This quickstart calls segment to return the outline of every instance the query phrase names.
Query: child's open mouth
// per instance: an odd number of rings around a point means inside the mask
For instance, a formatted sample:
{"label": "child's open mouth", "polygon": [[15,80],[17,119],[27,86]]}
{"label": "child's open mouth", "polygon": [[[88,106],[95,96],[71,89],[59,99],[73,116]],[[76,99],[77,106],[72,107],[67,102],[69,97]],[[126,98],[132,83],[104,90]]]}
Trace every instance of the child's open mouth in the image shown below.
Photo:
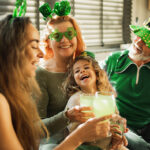
{"label": "child's open mouth", "polygon": [[89,75],[85,75],[81,77],[80,80],[83,80],[89,78]]}

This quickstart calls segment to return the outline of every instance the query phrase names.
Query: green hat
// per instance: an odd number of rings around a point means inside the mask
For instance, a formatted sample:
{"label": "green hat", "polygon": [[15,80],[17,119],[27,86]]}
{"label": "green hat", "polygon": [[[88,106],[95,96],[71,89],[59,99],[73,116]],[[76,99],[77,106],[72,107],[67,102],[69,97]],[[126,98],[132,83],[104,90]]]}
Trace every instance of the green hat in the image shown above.
{"label": "green hat", "polygon": [[143,26],[130,25],[130,30],[131,28],[132,32],[142,39],[146,44],[146,47],[147,45],[150,49],[150,19],[149,17],[148,21],[143,24]]}
{"label": "green hat", "polygon": [[92,52],[89,51],[85,51],[81,53],[80,56],[89,56],[94,59],[95,59],[95,54]]}

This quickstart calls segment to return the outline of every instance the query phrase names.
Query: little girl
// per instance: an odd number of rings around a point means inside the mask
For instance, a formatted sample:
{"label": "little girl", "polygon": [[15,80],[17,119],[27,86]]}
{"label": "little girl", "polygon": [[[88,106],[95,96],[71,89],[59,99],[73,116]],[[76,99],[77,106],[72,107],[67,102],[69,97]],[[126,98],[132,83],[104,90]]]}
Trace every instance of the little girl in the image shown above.
{"label": "little girl", "polygon": [[[86,52],[82,52],[80,56],[76,58],[74,62],[70,66],[68,70],[67,77],[64,83],[63,84],[63,89],[68,97],[70,97],[65,109],[69,109],[75,106],[80,106],[80,95],[84,93],[87,94],[94,94],[98,91],[101,92],[111,92],[115,93],[112,87],[109,82],[106,74],[105,71],[100,68],[97,61],[95,60],[95,56],[92,52],[84,51]],[[95,145],[99,147],[104,150],[108,150],[115,146],[117,147],[117,150],[125,150],[128,149],[122,145],[127,145],[125,137],[123,136],[117,137],[120,135],[115,133],[117,132],[122,134],[116,125],[116,128],[111,128],[112,134],[112,136],[89,144],[94,145]],[[70,133],[71,132],[81,123],[77,122],[73,122],[68,125],[68,129]],[[121,117],[118,118],[123,120]],[[121,141],[120,144],[118,141]],[[122,138],[120,139],[118,140],[118,138]],[[120,146],[116,146],[117,145],[118,145]]]}

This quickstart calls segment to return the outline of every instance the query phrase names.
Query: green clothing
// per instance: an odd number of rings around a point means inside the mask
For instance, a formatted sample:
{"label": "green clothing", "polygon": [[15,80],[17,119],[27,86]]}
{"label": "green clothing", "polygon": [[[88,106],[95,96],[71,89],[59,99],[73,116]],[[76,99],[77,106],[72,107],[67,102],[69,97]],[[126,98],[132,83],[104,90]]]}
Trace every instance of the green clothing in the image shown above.
{"label": "green clothing", "polygon": [[83,144],[76,149],[77,150],[101,150],[99,147],[91,145],[87,145]]}
{"label": "green clothing", "polygon": [[132,61],[129,59],[128,54],[129,50],[125,50],[127,51],[113,53],[111,56],[109,56],[105,63],[105,69],[108,75],[110,81],[117,93],[117,97],[116,100],[117,106],[121,115],[122,116],[127,119],[127,122],[128,126],[135,130],[141,128],[145,125],[149,123],[150,123],[150,62],[139,67]]}
{"label": "green clothing", "polygon": [[37,101],[37,106],[40,117],[42,118],[44,123],[47,127],[50,133],[50,142],[53,143],[57,143],[63,139],[64,138],[63,134],[64,130],[68,124],[68,118],[65,116],[64,111],[67,102],[67,98],[64,95],[61,90],[62,82],[64,81],[65,77],[65,73],[58,73],[50,72],[40,67],[38,67],[36,71],[36,78],[39,84],[42,94],[41,98]]}

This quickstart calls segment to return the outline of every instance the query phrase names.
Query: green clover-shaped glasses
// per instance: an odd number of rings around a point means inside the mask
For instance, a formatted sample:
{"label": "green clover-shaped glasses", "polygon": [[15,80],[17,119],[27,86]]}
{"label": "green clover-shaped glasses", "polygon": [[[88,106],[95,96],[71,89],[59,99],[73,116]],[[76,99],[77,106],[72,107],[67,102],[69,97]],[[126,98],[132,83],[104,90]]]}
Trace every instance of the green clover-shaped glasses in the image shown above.
{"label": "green clover-shaped glasses", "polygon": [[58,42],[60,42],[63,37],[63,34],[67,39],[72,40],[73,38],[73,37],[77,36],[77,34],[76,30],[72,27],[68,27],[66,32],[59,32],[58,29],[55,29],[54,32],[53,32],[49,35],[49,39],[54,40]]}

